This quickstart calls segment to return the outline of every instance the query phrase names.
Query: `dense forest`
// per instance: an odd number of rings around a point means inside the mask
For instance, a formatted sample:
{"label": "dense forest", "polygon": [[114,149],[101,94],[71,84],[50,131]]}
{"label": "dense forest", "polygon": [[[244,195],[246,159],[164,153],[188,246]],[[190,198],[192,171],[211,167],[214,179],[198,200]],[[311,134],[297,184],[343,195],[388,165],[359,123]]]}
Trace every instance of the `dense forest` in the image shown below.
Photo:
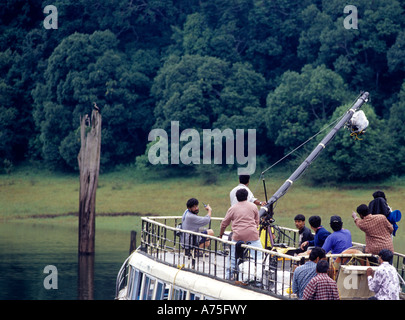
{"label": "dense forest", "polygon": [[[280,0],[3,0],[0,7],[0,169],[3,173],[23,162],[37,163],[58,170],[77,170],[77,157],[80,147],[79,116],[90,113],[94,101],[100,108],[103,119],[101,167],[105,170],[128,164],[153,167],[147,160],[147,151],[154,142],[149,142],[148,135],[153,128],[161,128],[169,132],[171,121],[178,121],[181,129],[256,129],[258,166],[274,162],[316,133],[342,114],[363,90],[370,92],[370,100],[363,108],[371,125],[361,140],[354,140],[347,134],[340,133],[314,165],[321,170],[311,170],[311,179],[315,182],[327,180],[375,179],[404,175],[405,169],[405,2],[397,0]],[[50,13],[43,12],[48,4],[57,8],[57,28],[46,28],[44,22]],[[305,152],[301,149],[292,159],[298,161]],[[356,11],[345,12],[346,5],[354,5]],[[184,165],[188,171],[197,169]]]}

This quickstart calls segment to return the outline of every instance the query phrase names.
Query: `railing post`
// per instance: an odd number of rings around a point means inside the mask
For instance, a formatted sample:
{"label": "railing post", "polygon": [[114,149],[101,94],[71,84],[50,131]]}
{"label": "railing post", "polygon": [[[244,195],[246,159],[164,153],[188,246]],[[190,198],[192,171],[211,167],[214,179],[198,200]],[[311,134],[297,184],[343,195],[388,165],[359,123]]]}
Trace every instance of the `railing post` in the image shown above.
{"label": "railing post", "polygon": [[[194,241],[194,237],[205,236],[191,231],[181,230],[182,235],[187,235],[185,243],[177,239],[176,231],[177,221],[177,217],[171,217],[173,220],[163,217],[157,217],[155,218],[142,218],[141,248],[145,251],[152,255],[156,259],[171,264],[176,267],[183,265],[189,268],[196,268],[196,270],[221,279],[228,279],[227,266],[231,272],[232,266],[228,261],[230,257],[220,252],[221,246],[225,246],[225,242],[212,236],[211,240],[211,244],[209,248],[203,248],[201,252],[208,252],[209,256],[208,261],[204,258],[201,270],[197,264],[202,261],[196,256],[185,255],[182,246],[183,243],[189,252],[199,252],[199,247],[198,243]],[[253,281],[267,291],[288,296],[292,294],[285,293],[284,289],[291,286],[292,272],[292,268],[293,262],[289,263],[291,258],[296,264],[298,259],[271,251],[254,247],[247,245],[244,249],[250,250],[251,254],[247,265],[242,274],[242,269],[240,275],[244,280]],[[220,268],[223,263],[223,271],[218,272],[218,267]],[[173,240],[168,239],[167,236],[173,234]],[[286,230],[288,239],[288,233],[292,230]],[[171,224],[175,220],[175,226]],[[289,278],[286,272],[290,272]],[[174,246],[170,245],[173,241]],[[235,246],[234,242],[231,246]],[[280,261],[276,260],[280,257]],[[210,263],[214,263],[213,267]]]}
{"label": "railing post", "polygon": [[136,248],[136,240],[137,232],[133,230],[132,229],[130,236],[130,247],[129,251],[130,255],[134,250],[136,250],[137,246]]}

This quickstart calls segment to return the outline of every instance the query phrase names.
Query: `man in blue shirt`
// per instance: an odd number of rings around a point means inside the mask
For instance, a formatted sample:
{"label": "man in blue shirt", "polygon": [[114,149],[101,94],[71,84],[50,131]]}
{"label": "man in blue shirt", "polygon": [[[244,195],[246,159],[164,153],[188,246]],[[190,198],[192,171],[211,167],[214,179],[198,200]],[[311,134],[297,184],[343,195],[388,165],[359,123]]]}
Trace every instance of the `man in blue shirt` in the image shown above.
{"label": "man in blue shirt", "polygon": [[321,218],[318,216],[312,216],[308,219],[311,229],[315,232],[315,236],[313,240],[303,242],[301,245],[301,249],[304,249],[306,246],[311,247],[315,246],[316,247],[322,247],[326,238],[331,234],[329,231],[324,228],[321,224]]}
{"label": "man in blue shirt", "polygon": [[298,267],[296,269],[293,276],[292,287],[293,293],[297,294],[297,298],[301,299],[305,288],[311,279],[317,275],[316,266],[318,261],[325,258],[325,252],[321,247],[316,247],[311,250],[311,252],[309,256],[309,260],[305,264]]}
{"label": "man in blue shirt", "polygon": [[340,216],[332,216],[330,222],[331,227],[334,232],[327,237],[322,247],[327,254],[330,250],[332,254],[337,254],[341,253],[352,246],[352,240],[350,231],[342,228],[343,224],[342,220]]}

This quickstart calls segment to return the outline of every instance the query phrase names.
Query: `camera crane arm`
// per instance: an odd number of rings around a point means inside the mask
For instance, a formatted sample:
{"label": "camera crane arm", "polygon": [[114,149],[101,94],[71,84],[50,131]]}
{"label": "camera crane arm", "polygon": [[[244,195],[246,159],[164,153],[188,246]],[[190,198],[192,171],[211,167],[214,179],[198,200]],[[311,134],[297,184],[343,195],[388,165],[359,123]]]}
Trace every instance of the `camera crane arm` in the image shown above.
{"label": "camera crane arm", "polygon": [[321,141],[304,161],[293,173],[284,183],[273,195],[269,200],[265,206],[261,207],[259,214],[261,218],[266,216],[270,219],[272,219],[274,214],[273,209],[274,203],[284,195],[295,181],[300,177],[314,160],[318,157],[321,152],[326,146],[335,136],[340,129],[351,119],[353,115],[364,103],[368,101],[369,93],[364,91],[361,95],[353,105],[327,135]]}

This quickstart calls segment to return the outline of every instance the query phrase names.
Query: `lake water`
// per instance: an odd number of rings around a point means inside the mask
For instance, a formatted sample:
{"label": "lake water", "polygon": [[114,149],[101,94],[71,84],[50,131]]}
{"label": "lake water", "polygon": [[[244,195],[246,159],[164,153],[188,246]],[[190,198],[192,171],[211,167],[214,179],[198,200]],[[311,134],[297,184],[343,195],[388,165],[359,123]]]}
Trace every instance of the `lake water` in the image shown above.
{"label": "lake water", "polygon": [[[74,300],[79,299],[112,300],[115,295],[115,283],[117,275],[122,264],[128,255],[130,235],[108,231],[96,231],[96,252],[89,266],[94,265],[94,269],[90,267],[83,274],[90,277],[80,281],[86,285],[79,285],[79,259],[77,251],[78,240],[77,228],[61,227],[48,225],[13,222],[2,222],[0,226],[0,300]],[[57,271],[57,289],[46,289],[44,285],[45,278],[50,275],[56,275],[56,273],[44,273],[44,268],[48,265],[55,266]]]}
{"label": "lake water", "polygon": [[[116,278],[122,264],[129,254],[130,234],[125,232],[115,232],[96,229],[96,251],[93,261],[87,261],[91,267],[83,267],[79,283],[79,259],[77,251],[78,241],[77,228],[44,224],[30,224],[26,222],[13,221],[0,223],[0,300],[76,300],[81,299],[114,300]],[[50,273],[44,273],[44,268],[49,265],[55,266],[57,270],[57,289],[46,289],[43,284],[45,279]],[[401,229],[394,241],[395,251],[404,252],[405,248],[405,239],[404,226],[400,225]],[[355,236],[353,240],[364,243],[364,234]],[[353,227],[351,231],[361,233]]]}

